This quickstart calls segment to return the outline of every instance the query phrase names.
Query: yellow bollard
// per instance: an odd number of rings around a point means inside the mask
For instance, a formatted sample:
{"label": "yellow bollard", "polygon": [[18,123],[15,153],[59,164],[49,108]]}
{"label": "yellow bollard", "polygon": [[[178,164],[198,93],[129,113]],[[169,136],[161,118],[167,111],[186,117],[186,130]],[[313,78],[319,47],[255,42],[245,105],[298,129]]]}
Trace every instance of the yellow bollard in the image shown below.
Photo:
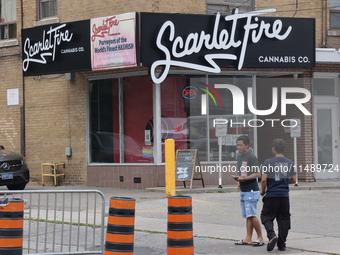
{"label": "yellow bollard", "polygon": [[166,139],[165,142],[165,163],[166,193],[166,197],[175,196],[176,194],[176,189],[175,191],[176,186],[175,181],[175,141],[172,139]]}

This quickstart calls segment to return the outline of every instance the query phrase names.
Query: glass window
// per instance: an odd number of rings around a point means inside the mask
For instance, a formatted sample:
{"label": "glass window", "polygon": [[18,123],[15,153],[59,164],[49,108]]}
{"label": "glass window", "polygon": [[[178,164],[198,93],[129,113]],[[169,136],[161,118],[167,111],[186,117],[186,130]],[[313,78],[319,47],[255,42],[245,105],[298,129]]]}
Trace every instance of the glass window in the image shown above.
{"label": "glass window", "polygon": [[[186,88],[190,90],[190,77],[184,76],[168,76],[165,81],[161,85],[161,127],[162,139],[163,163],[164,161],[164,141],[167,139],[175,139],[175,150],[182,149],[190,149],[190,143],[191,141],[189,137],[190,123],[188,122],[190,114],[191,100],[186,98],[182,96],[184,91],[186,91]],[[198,104],[197,107],[201,107]]]}
{"label": "glass window", "polygon": [[228,0],[227,2],[224,0],[207,0],[207,14],[210,15],[216,14],[218,12],[222,15],[228,15],[232,14],[233,10],[238,7],[239,13],[243,13],[250,12],[252,9],[252,5],[253,0]]}
{"label": "glass window", "polygon": [[[235,161],[237,157],[236,140],[239,135],[247,135],[250,139],[249,149],[253,152],[254,144],[253,128],[247,124],[249,120],[253,119],[253,114],[249,111],[247,103],[247,88],[252,86],[252,77],[234,76],[209,76],[209,84],[212,88],[216,84],[224,84],[233,85],[242,91],[244,98],[244,115],[239,114],[235,115],[232,113],[237,109],[234,109],[234,97],[229,89],[221,88],[215,88],[216,92],[211,92],[212,96],[209,96],[209,123],[210,145],[210,153],[209,151],[210,161],[218,161],[218,152],[219,148],[218,143],[218,138],[215,136],[214,119],[225,119],[228,121],[227,126],[227,135],[222,141],[222,161]],[[218,96],[221,98],[222,106],[219,104]]]}
{"label": "glass window", "polygon": [[207,4],[207,13],[208,15],[212,15],[218,13],[222,14],[220,15],[225,15],[225,16],[230,14],[229,7],[229,5],[212,4]]}
{"label": "glass window", "polygon": [[339,29],[340,27],[340,5],[338,0],[330,0],[330,27],[333,28]]}
{"label": "glass window", "polygon": [[209,159],[207,149],[208,151],[208,141],[209,143],[208,134],[208,115],[202,115],[202,97],[201,95],[207,93],[202,89],[206,89],[204,85],[206,82],[206,76],[201,77],[189,77],[188,81],[190,86],[191,90],[193,89],[197,90],[196,96],[186,100],[189,106],[188,109],[188,132],[189,130],[188,138],[190,142],[190,149],[197,149],[198,151],[200,161],[208,161]]}
{"label": "glass window", "polygon": [[124,129],[124,163],[150,163],[154,162],[153,157],[153,139],[151,140],[152,133],[149,127],[153,119],[153,87],[151,82],[147,76],[141,77],[128,77],[123,79],[123,115],[124,121],[123,125]]}
{"label": "glass window", "polygon": [[[215,135],[214,119],[222,118],[228,121],[228,127],[227,136],[222,139],[222,161],[236,161],[237,154],[236,147],[236,140],[238,136],[245,134],[249,136],[251,141],[250,148],[251,150],[254,146],[253,128],[241,123],[247,123],[249,119],[252,119],[252,115],[245,104],[245,115],[233,115],[233,100],[231,92],[227,88],[214,89],[214,84],[231,84],[239,88],[246,97],[247,93],[247,87],[252,87],[252,77],[228,76],[208,76],[208,81],[206,76],[168,76],[166,80],[161,85],[161,101],[163,152],[163,163],[164,161],[164,139],[171,138],[175,140],[175,149],[197,149],[199,154],[200,161],[218,161],[218,139]],[[202,115],[202,108],[204,108],[204,100],[202,103],[202,96],[208,98],[208,109],[206,115]]]}
{"label": "glass window", "polygon": [[335,96],[335,80],[332,78],[314,78],[314,95],[326,95]]}
{"label": "glass window", "polygon": [[330,14],[330,27],[333,28],[339,29],[340,27],[340,11],[331,11]]}
{"label": "glass window", "polygon": [[90,145],[91,163],[119,163],[119,153],[120,149],[119,144],[119,126],[118,119],[119,114],[118,107],[118,79],[109,79],[107,80],[102,80],[91,82],[89,87],[90,103],[89,107],[90,113]]}
{"label": "glass window", "polygon": [[0,40],[4,40],[16,38],[16,0],[0,0]]}
{"label": "glass window", "polygon": [[49,17],[56,16],[57,14],[57,0],[40,0],[40,5],[39,3],[40,12],[39,10],[40,15],[40,19],[48,18]]}
{"label": "glass window", "polygon": [[331,110],[329,109],[317,109],[317,119],[318,117],[317,126],[317,132],[318,154],[318,164],[330,164],[333,162],[332,157],[332,125]]}
{"label": "glass window", "polygon": [[[144,77],[130,77],[121,79],[122,87],[120,90],[119,79],[111,79],[91,81],[89,85],[89,111],[90,133],[90,163],[153,163],[153,142],[150,125],[153,115],[152,84],[147,76]],[[120,97],[120,91],[122,91],[122,96]],[[119,116],[122,111],[123,116]]]}

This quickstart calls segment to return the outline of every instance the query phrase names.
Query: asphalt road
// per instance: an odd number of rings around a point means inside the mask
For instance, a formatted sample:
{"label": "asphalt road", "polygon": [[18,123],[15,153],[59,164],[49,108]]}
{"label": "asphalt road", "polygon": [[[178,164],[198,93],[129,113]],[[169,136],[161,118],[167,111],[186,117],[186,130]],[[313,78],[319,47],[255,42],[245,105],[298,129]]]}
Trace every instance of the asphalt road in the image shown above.
{"label": "asphalt road", "polygon": [[[283,254],[340,254],[340,185],[339,188],[308,190],[291,188],[290,196],[291,210],[291,228],[287,243],[288,250]],[[245,237],[245,221],[241,216],[238,192],[228,192],[212,190],[207,193],[184,194],[192,197],[193,205],[194,245],[196,255],[247,254],[269,254],[264,247],[238,247],[234,245],[235,240]],[[25,191],[42,190],[48,191],[81,190],[99,190],[105,197],[105,205],[106,217],[109,207],[110,197],[130,197],[136,199],[136,217],[134,245],[134,255],[166,254],[167,238],[167,199],[164,191],[106,188],[84,187],[75,186],[61,187],[28,185]],[[92,216],[95,210],[100,217],[101,203],[101,196],[97,194],[96,205],[93,195],[82,194],[80,200],[77,194],[64,196],[59,193],[56,199],[55,194],[50,193],[47,198],[46,194],[33,198],[29,205],[25,204],[26,211],[36,212],[40,204],[40,215],[45,216],[44,208],[48,205],[49,210],[48,217],[54,217],[53,210],[58,212],[57,220],[60,220],[60,213],[64,210],[65,216],[69,214],[71,203],[74,215],[88,210]],[[46,240],[50,244],[57,238],[53,238],[53,228],[48,225],[49,235],[47,239],[39,238],[40,252],[44,245],[40,243]],[[259,200],[257,213],[259,217],[263,202]],[[43,235],[43,230],[46,226],[41,223],[39,235]],[[66,246],[69,239],[67,232],[65,238]],[[0,192],[7,189],[0,186]],[[56,224],[58,231],[60,233],[60,225]],[[262,227],[263,234],[266,240],[264,227]],[[77,215],[72,219],[77,223]],[[272,254],[282,254],[276,250]],[[96,237],[100,241],[100,237],[97,232]],[[71,232],[76,233],[77,227]],[[81,236],[84,230],[80,228]],[[33,239],[32,245],[37,241]],[[253,239],[257,238],[254,233]]]}

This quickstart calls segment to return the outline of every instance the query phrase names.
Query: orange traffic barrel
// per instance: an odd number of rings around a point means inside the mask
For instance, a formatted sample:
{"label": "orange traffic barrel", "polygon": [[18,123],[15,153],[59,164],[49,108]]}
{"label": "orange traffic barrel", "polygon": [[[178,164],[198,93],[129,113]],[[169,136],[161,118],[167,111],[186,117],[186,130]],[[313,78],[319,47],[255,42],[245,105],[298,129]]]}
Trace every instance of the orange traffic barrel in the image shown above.
{"label": "orange traffic barrel", "polygon": [[168,215],[167,238],[167,255],[194,255],[193,234],[192,211],[192,198],[188,196],[174,196],[168,198]]}
{"label": "orange traffic barrel", "polygon": [[110,197],[110,204],[108,220],[107,230],[104,255],[133,255],[134,233],[135,209],[135,199],[131,198],[121,197]]}
{"label": "orange traffic barrel", "polygon": [[20,199],[14,198],[1,198],[0,201],[0,254],[13,255],[22,255],[23,251],[23,223],[24,205],[24,201]]}

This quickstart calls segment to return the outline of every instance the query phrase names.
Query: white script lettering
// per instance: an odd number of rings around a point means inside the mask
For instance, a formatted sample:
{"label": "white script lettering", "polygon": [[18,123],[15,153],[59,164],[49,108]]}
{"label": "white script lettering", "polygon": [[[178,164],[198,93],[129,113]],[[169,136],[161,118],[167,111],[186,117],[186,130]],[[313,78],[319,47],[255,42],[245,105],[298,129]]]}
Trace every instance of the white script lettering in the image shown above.
{"label": "white script lettering", "polygon": [[[203,31],[199,33],[190,33],[185,40],[180,36],[175,37],[175,26],[172,21],[166,21],[162,26],[158,34],[156,41],[157,46],[165,55],[165,59],[155,61],[151,66],[150,70],[151,78],[154,83],[160,83],[164,81],[168,74],[171,66],[183,67],[211,73],[220,73],[221,70],[214,60],[220,59],[229,60],[237,60],[239,57],[238,70],[242,69],[248,43],[249,33],[253,30],[250,37],[251,43],[257,43],[264,34],[267,38],[281,40],[286,39],[293,28],[290,25],[285,32],[282,32],[282,21],[278,19],[272,25],[261,21],[260,24],[251,22],[252,17],[268,13],[276,12],[276,9],[265,9],[267,10],[256,11],[240,14],[236,11],[234,15],[225,16],[225,21],[232,22],[231,32],[223,28],[218,35],[218,28],[220,21],[220,16],[219,12],[216,16],[212,35]],[[210,66],[201,65],[193,63],[185,62],[180,61],[180,58],[191,55],[195,53],[199,53],[203,47],[209,50],[227,50],[231,48],[237,48],[241,47],[240,55],[238,58],[235,54],[219,53],[206,54],[204,57]],[[239,40],[235,41],[235,35],[238,20],[246,18],[246,23],[243,27],[244,31],[243,40]],[[173,43],[171,51],[161,43],[166,39]],[[156,69],[160,66],[164,66],[162,73],[156,78]],[[164,33],[166,29],[170,30],[169,38],[165,38]],[[172,56],[178,60],[174,60],[170,57]],[[258,22],[257,16],[254,21]]]}
{"label": "white script lettering", "polygon": [[[63,24],[54,28],[50,27],[50,29],[46,32],[45,30],[43,31],[42,40],[37,42],[32,45],[31,44],[30,38],[26,38],[24,45],[24,52],[26,57],[23,61],[23,70],[27,72],[30,62],[33,62],[43,64],[47,63],[46,57],[51,57],[53,62],[55,58],[56,47],[60,45],[64,41],[70,42],[72,38],[73,34],[68,31],[70,30],[66,30],[63,32],[59,30],[67,25]],[[39,55],[36,57],[34,56]]]}

